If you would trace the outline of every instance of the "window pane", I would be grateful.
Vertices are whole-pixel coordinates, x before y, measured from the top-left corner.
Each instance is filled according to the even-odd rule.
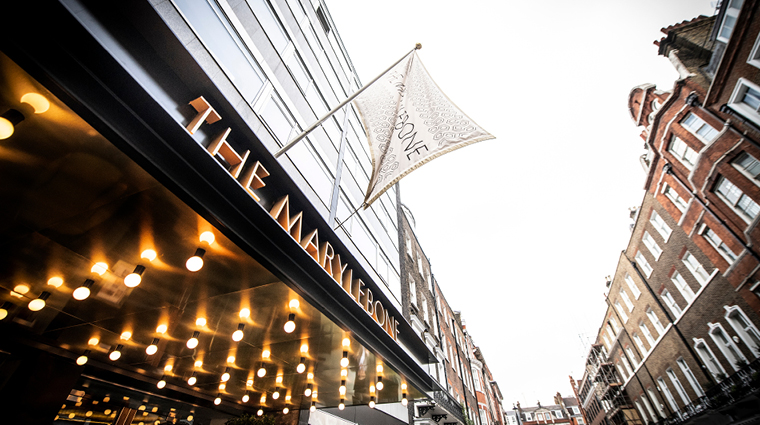
[[[267,0],[248,0],[248,3],[257,19],[277,51],[281,53],[287,46],[289,41],[279,21],[273,13],[266,1]]]
[[[756,110],[760,107],[760,92],[757,91],[749,87],[746,87],[746,91],[744,95],[740,101],[744,103]]]

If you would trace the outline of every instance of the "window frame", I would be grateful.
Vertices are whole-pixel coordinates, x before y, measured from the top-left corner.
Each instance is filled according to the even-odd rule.
[[[648,231],[645,231],[642,237],[642,242],[648,249],[657,262],[659,259],[663,252],[662,248],[660,247]]]
[[[656,211],[652,209],[652,213],[650,217],[650,222],[654,228],[658,231],[663,238],[666,243],[669,239],[673,231],[671,227],[667,224],[660,214]]]
[[[718,381],[723,380],[719,378],[721,375],[725,377],[727,376],[726,370],[714,354],[714,353],[705,340],[701,338],[694,338],[694,348],[703,363],[711,373]],[[705,353],[709,356],[706,359]]]
[[[683,357],[679,357],[676,361],[679,367],[694,391],[697,397],[702,397],[705,395],[704,391],[691,370]]]
[[[627,323],[627,322],[629,318],[619,301],[619,300],[614,301],[614,305],[621,317],[623,321],[623,323]]]
[[[697,260],[695,256],[688,251],[687,250],[682,258],[682,261],[686,267],[691,273],[694,278],[698,281],[701,286],[705,286],[710,280],[712,273],[708,273],[702,264]]]
[[[647,278],[651,276],[653,269],[649,263],[640,250],[639,249],[634,257],[634,261],[641,266],[642,270]]]
[[[700,117],[692,112],[690,112],[680,121],[680,125],[688,131],[698,139],[706,144],[710,144],[715,141],[720,133],[720,130],[713,127]],[[710,131],[711,129],[714,133]]]
[[[678,405],[670,390],[662,376],[658,376],[656,379],[658,386],[662,394],[664,394],[666,400],[670,406],[673,412],[678,412],[679,410]]]
[[[753,322],[748,317],[738,305],[731,306],[723,306],[726,311],[724,317],[726,320],[753,355],[758,359],[760,356],[760,332]],[[745,327],[735,319],[738,317],[748,326]]]
[[[733,252],[717,233],[708,226],[704,224],[703,225],[699,232],[698,232],[730,265],[737,261],[739,256]]]
[[[682,316],[683,311],[671,294],[668,290],[663,290],[661,294],[660,293],[661,297],[665,303],[669,308],[676,318],[676,320]]]
[[[633,294],[634,298],[638,300],[641,295],[641,291],[638,288],[635,282],[630,274],[626,273],[624,277],[624,280]]]
[[[650,308],[647,308],[646,313],[647,316],[655,329],[658,333],[658,338],[664,334],[665,330],[661,322],[654,311]]]
[[[672,383],[683,403],[685,407],[690,404],[691,400],[676,374],[674,370],[670,366],[666,370],[666,374]]]
[[[691,170],[696,166],[697,158],[699,154],[698,152],[687,144],[682,139],[675,135],[673,135],[667,150],[682,164],[688,169]]]
[[[683,213],[688,207],[688,203],[671,185],[665,184],[662,192],[673,204],[677,209]]]
[[[728,334],[720,323],[708,323],[709,330],[708,334],[725,358],[735,371],[738,371],[741,367],[737,364],[742,361],[747,362],[746,358],[741,351],[736,345],[733,340]]]
[[[640,321],[639,324],[639,328],[650,346],[652,349],[656,345],[656,341],[644,321]]]
[[[714,193],[746,222],[750,223],[760,215],[760,205],[756,201],[730,180],[724,176],[719,176],[713,189]],[[755,212],[752,216],[751,211],[741,205],[742,201],[755,206]],[[730,196],[738,196],[735,202],[731,200]]]

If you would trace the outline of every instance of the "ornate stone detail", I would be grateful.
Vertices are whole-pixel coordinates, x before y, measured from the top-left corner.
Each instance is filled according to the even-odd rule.
[[[435,408],[433,407],[435,406],[418,406],[419,416],[420,417],[424,416],[427,412]]]

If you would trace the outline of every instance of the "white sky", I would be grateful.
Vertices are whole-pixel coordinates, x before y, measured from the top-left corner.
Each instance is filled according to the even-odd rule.
[[[461,311],[504,396],[503,406],[509,410],[518,399],[525,406],[552,403],[553,394],[573,395],[567,375],[581,379],[588,342],[595,337],[604,313],[604,277],[613,274],[620,254],[630,238],[628,208],[641,204],[645,176],[637,158],[643,153],[643,142],[627,111],[627,97],[632,87],[649,82],[669,91],[677,75],[667,58],[658,55],[653,42],[664,36],[659,29],[703,14],[712,16],[715,6],[708,0],[601,0],[582,3],[564,0],[532,1],[325,0],[359,75],[366,83],[420,42],[420,58],[443,91],[475,121],[497,138],[482,142],[438,158],[401,181],[401,199],[412,210],[417,222],[416,233],[451,307]]]

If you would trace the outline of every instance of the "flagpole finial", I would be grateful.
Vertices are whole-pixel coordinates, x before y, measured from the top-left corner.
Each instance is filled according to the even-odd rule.
[[[420,43],[416,43],[415,48],[415,50],[420,50],[422,48],[422,44]]]

